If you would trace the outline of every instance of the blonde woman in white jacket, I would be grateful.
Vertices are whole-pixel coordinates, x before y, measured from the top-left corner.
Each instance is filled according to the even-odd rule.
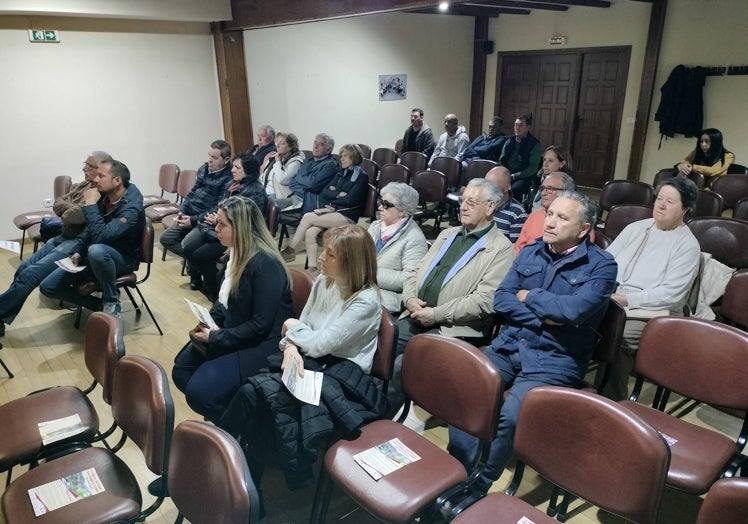
[[[377,257],[377,282],[380,289],[383,304],[393,315],[402,311],[401,295],[404,282],[416,265],[425,255],[428,249],[427,242],[419,226],[412,218],[413,212],[417,209],[419,196],[416,190],[404,183],[389,183],[380,190],[380,199],[378,203],[379,219],[373,222],[368,230],[376,245]]]
[[[277,151],[268,154],[261,180],[270,199],[286,199],[290,197],[292,192],[289,186],[290,179],[294,176],[305,159],[304,153],[299,150],[298,138],[292,133],[277,133],[275,142]]]

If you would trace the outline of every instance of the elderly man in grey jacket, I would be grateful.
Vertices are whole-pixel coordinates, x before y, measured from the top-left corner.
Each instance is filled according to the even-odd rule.
[[[400,380],[402,357],[409,338],[420,333],[436,333],[459,338],[478,346],[485,344],[490,338],[494,326],[493,295],[510,268],[514,258],[512,243],[493,225],[493,214],[502,197],[501,191],[495,183],[484,179],[473,179],[468,184],[460,200],[460,226],[445,230],[437,238],[427,254],[404,283],[402,295],[405,309],[399,320],[399,334],[394,378],[390,383],[389,399],[394,411],[404,402]]]

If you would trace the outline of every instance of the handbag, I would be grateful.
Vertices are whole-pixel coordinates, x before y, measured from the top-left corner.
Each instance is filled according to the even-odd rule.
[[[40,225],[40,237],[43,242],[46,242],[62,233],[62,218],[55,216],[47,216],[42,218]]]

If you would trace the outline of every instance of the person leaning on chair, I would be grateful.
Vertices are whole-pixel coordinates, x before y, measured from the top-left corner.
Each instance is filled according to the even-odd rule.
[[[532,388],[547,385],[578,387],[582,383],[598,337],[598,328],[607,308],[609,298],[615,287],[616,263],[611,255],[603,251],[589,240],[589,233],[595,224],[597,206],[587,197],[576,192],[562,191],[547,210],[542,240],[522,249],[505,278],[495,293],[493,307],[507,323],[484,353],[501,374],[502,382],[509,390],[500,409],[498,431],[492,443],[487,464],[476,484],[477,488],[485,493],[500,476],[512,453],[515,426],[523,399]],[[472,467],[478,447],[477,438],[450,426],[448,451],[462,462],[469,471]]]
[[[700,245],[684,222],[685,215],[694,205],[698,196],[698,188],[689,178],[675,177],[664,181],[658,188],[653,210],[653,218],[638,221],[626,226],[606,250],[614,256],[618,264],[618,287],[612,298],[622,306],[629,308],[629,314],[616,362],[612,365],[610,376],[602,391],[603,395],[616,401],[626,399],[628,392],[628,376],[632,370],[640,338],[647,320],[636,318],[632,310],[666,310],[671,315],[682,315],[688,292],[692,286],[700,265]],[[599,383],[603,375],[603,370],[599,370],[596,379]]]
[[[90,188],[84,193],[85,203],[83,209],[86,219],[86,228],[81,238],[82,248],[71,256],[74,264],[87,266],[85,270],[77,273],[69,273],[61,268],[57,269],[41,282],[40,291],[46,296],[71,302],[95,311],[99,309],[119,317],[121,309],[116,281],[117,275],[136,271],[140,263],[142,236],[145,219],[142,194],[138,188],[130,182],[130,172],[126,165],[116,160],[101,162],[95,180],[95,187]],[[96,280],[102,291],[102,297],[82,296],[78,291],[77,286],[92,279]]]
[[[102,151],[93,151],[83,163],[84,181],[72,187],[70,191],[56,199],[53,205],[53,212],[62,218],[61,234],[46,241],[40,249],[18,267],[14,275],[13,281],[7,290],[0,295],[0,336],[4,336],[6,323],[11,324],[20,311],[31,292],[49,275],[57,268],[55,262],[78,252],[81,246],[80,237],[84,230],[86,221],[81,207],[84,202],[84,194],[89,188],[93,187],[99,165],[102,161],[112,161],[111,155]]]

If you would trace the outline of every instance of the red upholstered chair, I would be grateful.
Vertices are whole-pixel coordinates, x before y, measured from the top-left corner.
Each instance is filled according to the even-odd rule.
[[[624,180],[610,180],[605,183],[602,189],[599,199],[599,204],[601,216],[603,212],[609,212],[613,206],[623,204],[652,205],[655,196],[653,187],[646,183],[638,181]]]
[[[232,524],[253,524],[259,521],[259,497],[248,467],[244,452],[233,437],[221,429],[207,423],[187,420],[177,425],[171,440],[168,471],[168,493],[180,513],[176,523],[182,523],[185,518],[191,523]]]
[[[388,148],[378,148],[373,151],[371,159],[378,165],[382,166],[386,164],[393,164],[397,163],[398,153],[394,149]]]
[[[417,190],[419,197],[419,204],[421,208],[413,214],[413,219],[421,225],[423,221],[432,218],[434,219],[434,232],[436,233],[440,228],[442,209],[446,203],[446,199],[448,183],[445,175],[439,171],[429,170],[423,170],[416,173],[412,180],[412,187]]]
[[[732,276],[727,284],[720,309],[720,312],[726,323],[736,326],[744,330],[748,330],[748,269],[743,269],[735,272]]]
[[[724,200],[724,210],[734,209],[738,201],[744,198],[748,197],[748,175],[744,174],[727,174],[718,177],[712,182],[711,189],[712,191],[721,195]]]
[[[702,251],[710,254],[720,262],[734,268],[743,268],[748,267],[748,249],[744,249],[748,242],[748,222],[736,219],[715,217],[698,217],[690,220],[686,223],[698,241]]]
[[[444,156],[445,157],[438,157],[433,160],[429,169],[444,173],[447,178],[447,187],[452,191],[458,188],[462,166],[462,165],[456,158]]]
[[[745,166],[740,164],[733,163],[728,166],[727,173],[728,174],[748,174],[748,167]]]
[[[630,400],[622,401],[621,405],[638,415],[653,426],[671,442],[671,463],[668,471],[667,486],[696,495],[704,494],[716,480],[723,476],[732,476],[739,468],[744,459],[741,454],[748,437],[748,333],[722,323],[685,317],[657,317],[649,321],[643,331],[636,357],[635,370],[638,376]],[[734,409],[742,414],[743,426],[736,440],[721,432],[693,424],[665,411],[671,392],[707,404]],[[645,378],[659,386],[651,407],[637,402],[642,390]]]
[[[408,167],[402,164],[383,164],[380,169],[378,182],[377,186],[379,190],[391,182],[398,182],[408,184],[410,184],[411,172]]]
[[[100,447],[91,447],[42,464],[21,475],[7,487],[2,497],[2,509],[7,524],[24,524],[43,521],[48,524],[86,523],[90,524],[123,521],[136,522],[144,520],[158,509],[166,495],[168,459],[174,420],[174,408],[166,373],[158,363],[141,356],[123,356],[115,368],[112,391],[112,413],[115,421],[122,430],[143,453],[143,467],[155,474],[164,476],[161,490],[153,503],[144,510],[141,492],[137,480],[128,465],[111,451]],[[35,517],[28,490],[90,469],[94,469],[103,487],[104,491],[46,513],[40,520]]]
[[[372,149],[370,145],[364,144],[358,143],[360,144],[357,144],[360,148],[362,152],[362,158],[365,159],[371,159]]]
[[[408,167],[411,173],[416,173],[425,169],[428,159],[426,155],[422,153],[414,151],[408,151],[410,152],[405,152],[400,155],[400,164]]]
[[[23,255],[26,232],[30,227],[41,222],[43,217],[50,216],[56,216],[50,207],[49,209],[26,212],[16,216],[13,220],[14,225],[22,231],[22,237],[20,245],[20,251],[19,258],[22,259]],[[69,192],[72,187],[72,179],[70,176],[63,175],[55,177],[53,184],[53,194],[55,199]]]
[[[364,210],[362,214],[362,218],[367,218],[371,221],[376,220],[378,207],[377,202],[379,193],[375,185],[369,184],[368,187]]]
[[[165,217],[170,216],[176,217],[180,210],[180,204],[187,196],[195,184],[197,177],[197,172],[194,170],[184,170],[179,175],[177,187],[178,202],[162,204],[157,204],[150,206],[145,209],[145,214],[152,222],[156,223],[161,222],[165,229],[170,225],[164,222]]]
[[[707,190],[700,189],[698,197],[693,209],[687,214],[687,219],[698,217],[720,217],[723,209],[723,197],[717,193]]]
[[[748,197],[742,198],[737,202],[733,211],[733,218],[748,221]]]
[[[631,223],[653,217],[653,207],[650,205],[628,204],[614,205],[610,210],[606,220],[602,229],[603,233],[613,241],[625,227]]]
[[[748,515],[748,478],[726,478],[716,481],[709,490],[698,514],[696,524],[720,524],[745,522]]]
[[[299,318],[311,292],[315,277],[307,271],[295,268],[289,268],[292,280],[292,306],[295,318]]]
[[[82,444],[103,440],[115,432],[115,424],[103,432],[99,432],[99,417],[87,395],[100,383],[104,402],[110,405],[112,393],[112,381],[116,364],[125,353],[122,324],[116,317],[97,311],[89,317],[86,327],[84,342],[84,361],[94,380],[87,389],[83,390],[73,386],[64,386],[48,388],[9,402],[0,406],[0,423],[3,429],[0,433],[0,471],[7,471],[7,481],[10,482],[13,467],[17,465],[34,464],[40,459],[64,454]],[[71,416],[77,414],[84,429],[73,437],[47,445],[42,442],[38,424],[44,422]]]
[[[363,159],[360,167],[367,173],[370,184],[376,186],[377,181],[379,173],[379,165],[372,160],[367,158]]]
[[[403,387],[407,397],[433,415],[481,440],[480,452],[470,477],[459,461],[417,433],[392,420],[381,420],[365,425],[356,439],[339,441],[333,444],[325,455],[324,465],[334,483],[377,519],[384,522],[407,523],[431,510],[440,496],[451,490],[460,495],[480,474],[486,459],[490,443],[495,434],[501,400],[501,379],[499,373],[483,353],[464,341],[438,335],[423,334],[412,337],[405,352],[402,373]],[[388,441],[396,437],[421,458],[376,481],[353,460],[354,455]],[[324,522],[327,504],[323,501],[321,514],[313,514],[311,522]],[[328,486],[323,492],[328,501],[332,485]]]
[[[474,178],[484,178],[487,172],[499,164],[490,160],[478,159],[469,163],[462,175],[462,180],[457,186],[466,186],[468,182]],[[448,193],[447,198],[452,205],[457,205],[461,192]]]
[[[458,514],[453,522],[461,524],[483,523],[514,524],[522,521],[522,516],[537,524],[558,522],[514,495],[519,485],[526,465],[534,469],[543,477],[562,489],[628,520],[640,523],[655,523],[668,469],[669,451],[665,441],[649,424],[616,403],[593,393],[570,388],[546,386],[530,390],[522,404],[515,433],[514,452],[517,461],[514,477],[507,494],[490,494]],[[566,501],[558,510],[558,519],[564,523],[566,516]],[[455,512],[461,512],[463,503],[455,507]],[[549,509],[552,514],[556,509],[553,504]]]
[[[175,202],[180,198],[177,192],[178,186],[178,181],[180,174],[179,166],[175,164],[162,164],[159,169],[159,186],[161,190],[160,195],[147,195],[143,197],[143,203],[144,207],[160,204],[168,204],[170,201],[164,198],[165,193],[175,194]]]

